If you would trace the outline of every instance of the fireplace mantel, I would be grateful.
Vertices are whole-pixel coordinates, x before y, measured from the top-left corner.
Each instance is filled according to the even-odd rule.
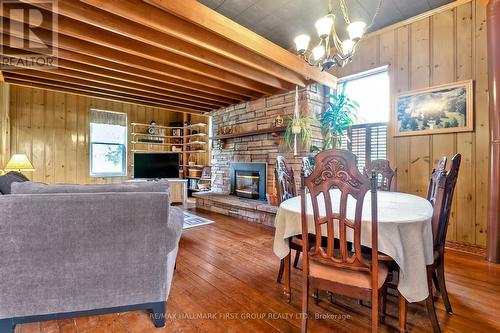
[[[227,139],[241,138],[244,137],[271,133],[274,137],[279,138],[279,133],[285,132],[286,131],[286,127],[283,126],[279,127],[268,128],[256,130],[244,132],[227,134],[217,135],[211,137],[208,139],[215,140],[219,140],[222,146],[224,147]],[[279,144],[279,142],[275,143]]]

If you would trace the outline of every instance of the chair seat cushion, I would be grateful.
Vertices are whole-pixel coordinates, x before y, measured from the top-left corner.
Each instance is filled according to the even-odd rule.
[[[368,289],[372,289],[371,276],[370,272],[352,270],[348,268],[339,268],[323,264],[313,260],[309,260],[309,268],[310,276],[339,283],[345,285]],[[387,264],[383,262],[379,262],[378,269],[378,288],[381,288],[385,282],[388,275],[388,268]]]

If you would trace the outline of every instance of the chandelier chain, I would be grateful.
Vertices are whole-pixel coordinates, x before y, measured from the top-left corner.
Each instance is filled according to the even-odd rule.
[[[350,24],[349,14],[347,4],[346,6],[345,0],[339,0],[339,4],[345,21],[348,24]],[[380,11],[382,3],[383,0],[379,0],[378,4],[371,22],[366,29],[367,30],[368,30],[374,25],[376,17],[377,17]],[[331,0],[330,1],[330,6],[329,10],[333,10],[332,6],[331,5]]]
[[[379,0],[379,2],[374,14],[374,15],[371,22],[366,29],[366,31],[370,30],[373,25],[374,25],[376,17],[377,17],[380,11],[382,3],[383,0]]]
[[[339,4],[342,12],[343,14],[344,19],[347,24],[349,24],[351,23],[349,18],[347,6],[345,2],[345,0],[339,0]]]

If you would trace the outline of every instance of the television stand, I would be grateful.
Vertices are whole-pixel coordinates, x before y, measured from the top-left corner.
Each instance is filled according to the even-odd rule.
[[[187,191],[187,179],[167,179],[168,183],[169,183],[170,199],[171,203],[178,203],[185,204],[187,199],[188,192]]]
[[[175,178],[169,178],[165,180],[167,180],[169,184],[170,203],[179,203],[185,205],[187,198],[188,194],[187,187],[187,179]],[[136,179],[132,179],[127,182],[135,182],[154,181],[152,180]]]

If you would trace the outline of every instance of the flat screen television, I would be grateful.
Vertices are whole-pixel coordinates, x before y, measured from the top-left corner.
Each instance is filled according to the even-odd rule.
[[[172,178],[179,178],[180,154],[172,153],[134,153],[134,179],[149,179]]]

